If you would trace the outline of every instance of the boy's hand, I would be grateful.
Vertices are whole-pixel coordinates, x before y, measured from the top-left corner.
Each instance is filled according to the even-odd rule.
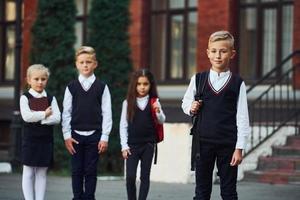
[[[73,146],[73,143],[78,144],[79,144],[79,142],[72,138],[67,139],[65,141],[65,145],[68,151],[71,155],[75,154],[76,152]]]
[[[107,150],[108,146],[108,142],[104,141],[100,141],[98,144],[98,152],[99,154],[103,153]]]
[[[193,101],[191,107],[190,111],[192,115],[193,114],[197,114],[198,111],[202,105],[202,101]]]
[[[241,164],[243,158],[242,153],[242,149],[236,149],[233,154],[232,159],[230,165],[232,166],[236,166],[240,164]]]
[[[52,109],[50,105],[45,111],[45,118],[49,117],[52,113]]]
[[[128,159],[128,156],[131,155],[130,149],[127,149],[122,151],[122,155],[124,159]]]

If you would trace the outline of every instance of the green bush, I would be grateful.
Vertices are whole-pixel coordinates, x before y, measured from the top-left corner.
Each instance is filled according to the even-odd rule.
[[[97,53],[97,58],[99,66],[95,73],[102,80],[108,84],[112,98],[113,120],[113,128],[110,138],[108,152],[100,157],[99,170],[102,174],[121,174],[123,166],[123,159],[121,158],[118,126],[122,101],[125,97],[128,83],[128,72],[131,71],[130,50],[128,41],[129,9],[129,0],[116,1],[106,0],[93,0],[88,23],[88,45],[93,46]],[[61,108],[61,105],[65,88],[69,81],[77,77],[76,69],[74,63],[75,26],[76,12],[74,1],[66,0],[39,0],[37,18],[32,29],[32,40],[30,56],[30,60],[31,64],[41,63],[50,69],[51,75],[48,83],[47,90],[50,94],[55,95]],[[55,159],[54,169],[66,172],[70,167],[70,157],[65,149],[60,126],[56,126],[54,133],[55,143],[54,161]]]
[[[128,35],[129,17],[129,0],[116,1],[106,0],[92,0],[90,14],[88,24],[88,37],[89,39],[88,44],[95,48],[99,65],[95,75],[108,84],[112,98],[113,122],[113,129],[110,138],[108,152],[100,158],[100,167],[99,165],[100,172],[121,173],[123,166],[123,160],[121,157],[119,135],[119,125],[121,106],[126,94],[128,82],[128,74],[132,68],[130,58],[130,51]]]

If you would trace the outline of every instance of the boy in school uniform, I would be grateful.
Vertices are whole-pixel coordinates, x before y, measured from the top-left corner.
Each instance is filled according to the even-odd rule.
[[[196,82],[201,84],[200,81],[196,81],[196,74],[192,77],[190,83],[182,101],[182,108],[185,114],[192,116],[197,114],[201,108],[201,115],[196,123],[196,133],[199,137],[197,148],[195,151],[199,152],[199,156],[196,157],[193,162],[196,169],[196,184],[194,200],[209,200],[211,195],[212,185],[212,175],[215,163],[216,162],[220,179],[220,183],[221,195],[223,200],[234,200],[238,199],[236,187],[238,166],[242,161],[242,151],[246,146],[246,140],[250,132],[248,110],[247,104],[246,87],[244,82],[238,75],[234,74],[230,71],[230,62],[234,57],[236,53],[234,46],[234,37],[227,31],[219,31],[212,34],[209,39],[208,44],[207,54],[211,64],[210,72],[202,72],[206,74],[206,78],[203,83],[204,84],[202,101],[196,101],[195,96],[197,93],[197,89]]]
[[[97,165],[99,154],[105,152],[108,147],[108,140],[112,125],[111,96],[107,85],[95,77],[94,72],[97,66],[96,54],[94,48],[87,46],[81,46],[76,53],[76,66],[79,73],[79,77],[68,84],[66,88],[63,102],[62,129],[66,148],[72,157],[71,161],[72,169],[72,178],[73,200],[95,200],[95,195],[97,176]]]

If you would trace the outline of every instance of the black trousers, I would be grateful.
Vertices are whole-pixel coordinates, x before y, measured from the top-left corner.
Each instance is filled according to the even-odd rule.
[[[138,162],[141,161],[140,187],[139,191],[138,200],[146,200],[147,198],[148,193],[150,185],[150,173],[154,150],[154,144],[152,143],[147,143],[145,144],[133,145],[129,145],[130,147],[131,154],[128,158],[126,162],[126,184],[128,200],[135,200],[137,199],[136,190],[136,174],[137,170]]]
[[[73,143],[76,153],[72,157],[71,161],[72,167],[72,187],[74,196],[73,200],[95,200],[95,194],[97,178],[97,163],[99,158],[98,149],[98,144],[100,137],[100,133],[95,132],[95,133],[89,136],[82,136],[73,132],[72,137],[80,143],[78,144]]]
[[[212,189],[212,178],[214,166],[216,161],[218,172],[219,177],[220,175],[220,183],[221,195],[223,200],[238,200],[236,188],[237,176],[237,166],[230,166],[230,164],[235,147],[233,146],[228,146],[217,144],[213,144],[204,142],[200,142],[200,158],[196,160],[196,182],[195,195],[194,200],[210,200],[211,193]]]

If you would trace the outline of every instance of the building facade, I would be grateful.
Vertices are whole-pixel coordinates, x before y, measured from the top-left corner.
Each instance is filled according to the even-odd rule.
[[[232,71],[240,73],[245,80],[246,84],[250,85],[266,74],[287,56],[296,50],[300,49],[300,1],[296,0],[142,0],[130,0],[131,23],[129,30],[132,62],[135,68],[148,67],[155,74],[159,87],[159,93],[167,108],[168,122],[177,122],[184,121],[183,117],[177,117],[181,98],[191,76],[196,72],[210,68],[206,53],[208,36],[213,32],[220,30],[228,30],[235,36],[235,46],[238,53],[231,66]],[[0,150],[8,150],[10,143],[10,126],[12,118],[15,62],[15,27],[16,17],[14,0],[1,0],[0,5],[0,109]],[[24,84],[25,73],[29,63],[30,41],[31,37],[30,31],[35,19],[38,0],[23,0],[23,11],[21,76],[22,88]],[[74,0],[78,9],[75,28],[77,39],[75,48],[85,43],[87,38],[87,23],[91,0]],[[294,73],[296,87],[300,88],[300,74],[299,70]],[[300,62],[300,60],[293,59],[289,64]],[[278,71],[278,76],[284,72],[284,67]],[[173,112],[177,113],[174,117]]]

